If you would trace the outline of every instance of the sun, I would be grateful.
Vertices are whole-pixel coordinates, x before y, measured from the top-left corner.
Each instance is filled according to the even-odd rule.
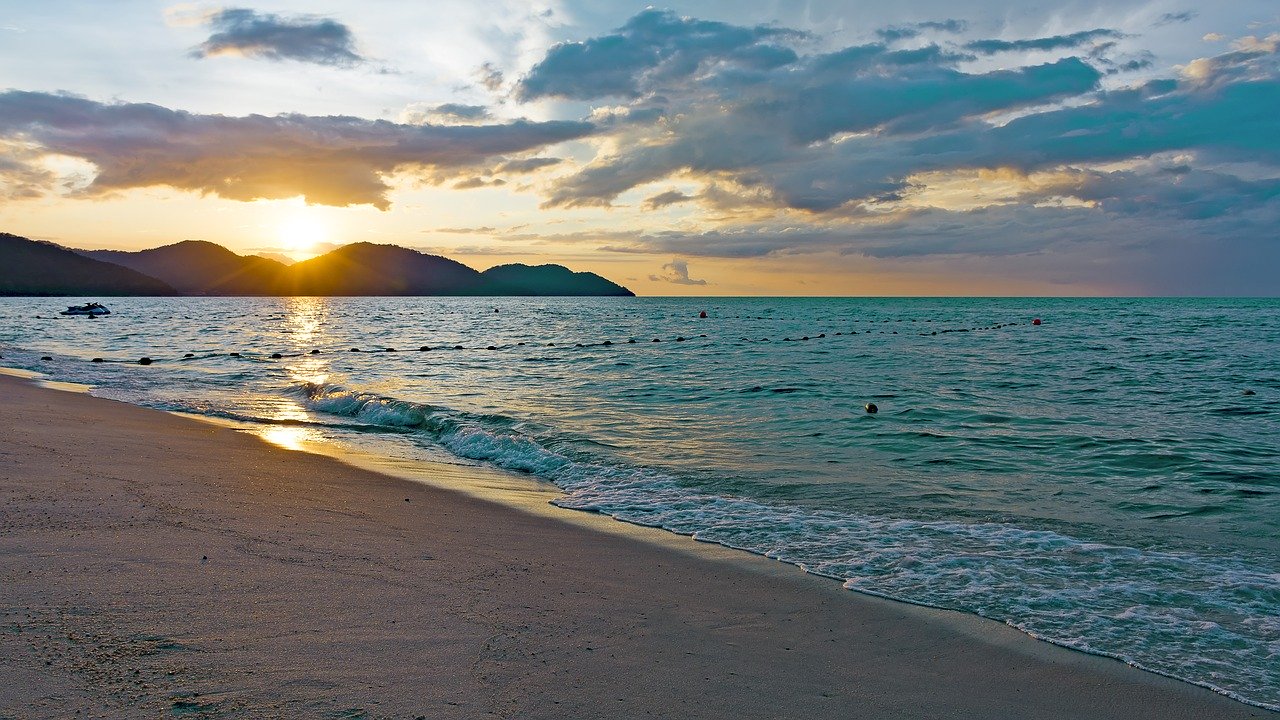
[[[277,240],[285,251],[296,259],[300,259],[312,255],[316,246],[327,239],[327,230],[324,224],[316,217],[302,214],[294,214],[282,220],[277,229]]]

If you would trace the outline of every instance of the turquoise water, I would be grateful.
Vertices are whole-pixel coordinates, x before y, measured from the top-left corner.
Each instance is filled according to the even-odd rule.
[[[1165,299],[631,299],[247,298],[118,299],[109,319],[59,318],[55,312],[76,299],[0,298],[0,363],[95,386],[95,394],[145,405],[254,422],[280,437],[337,443],[396,458],[485,464],[535,476],[562,489],[558,504],[670,530],[786,560],[863,592],[985,615],[1054,643],[1118,658],[1276,710],[1280,705],[1280,300]]]

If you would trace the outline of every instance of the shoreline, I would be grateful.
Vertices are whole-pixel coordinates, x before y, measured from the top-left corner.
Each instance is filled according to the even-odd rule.
[[[874,598],[785,564],[674,534],[569,510],[534,513],[347,464],[324,455],[282,449],[242,432],[114,401],[47,389],[10,377],[0,377],[6,401],[0,409],[0,598],[4,613],[0,650],[15,682],[0,690],[0,717],[145,716],[179,711],[197,716],[509,717],[997,717],[1269,717],[1273,714],[1203,688],[1033,639],[993,620]],[[567,513],[595,519],[578,523],[551,516]]]

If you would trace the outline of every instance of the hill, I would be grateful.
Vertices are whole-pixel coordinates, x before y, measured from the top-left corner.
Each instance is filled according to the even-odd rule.
[[[176,294],[175,289],[166,283],[128,268],[84,256],[52,243],[37,241],[6,233],[0,233],[0,295],[75,296],[120,296],[127,295],[164,296]]]
[[[446,258],[392,245],[381,245],[362,242],[344,246],[324,255],[289,266],[282,292],[291,295],[337,295],[357,296],[380,295],[476,295],[482,283],[480,273],[470,267]]]
[[[241,256],[217,244],[201,241],[186,241],[142,251],[90,250],[73,251],[50,243],[39,242],[0,233],[0,295],[138,295],[369,296],[388,295],[411,296],[632,296],[633,292],[594,273],[575,272],[558,265],[501,265],[481,273],[457,261],[407,248],[363,242],[347,245],[324,255],[290,265],[255,255]]]
[[[184,241],[175,244],[136,252],[108,250],[78,251],[83,255],[122,266],[161,280],[185,295],[273,295],[281,286],[288,267],[280,262],[257,256],[240,256],[217,244],[203,241]]]
[[[531,266],[520,264],[509,264],[494,267],[481,273],[484,284],[484,294],[495,295],[562,296],[634,296],[633,292],[596,274],[588,272],[574,272],[560,265],[550,264]]]

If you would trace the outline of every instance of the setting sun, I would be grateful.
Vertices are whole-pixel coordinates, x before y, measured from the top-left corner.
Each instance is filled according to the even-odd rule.
[[[285,251],[297,259],[301,259],[312,254],[316,245],[326,240],[327,233],[325,227],[317,218],[299,214],[293,214],[278,225],[277,234],[277,240]]]

